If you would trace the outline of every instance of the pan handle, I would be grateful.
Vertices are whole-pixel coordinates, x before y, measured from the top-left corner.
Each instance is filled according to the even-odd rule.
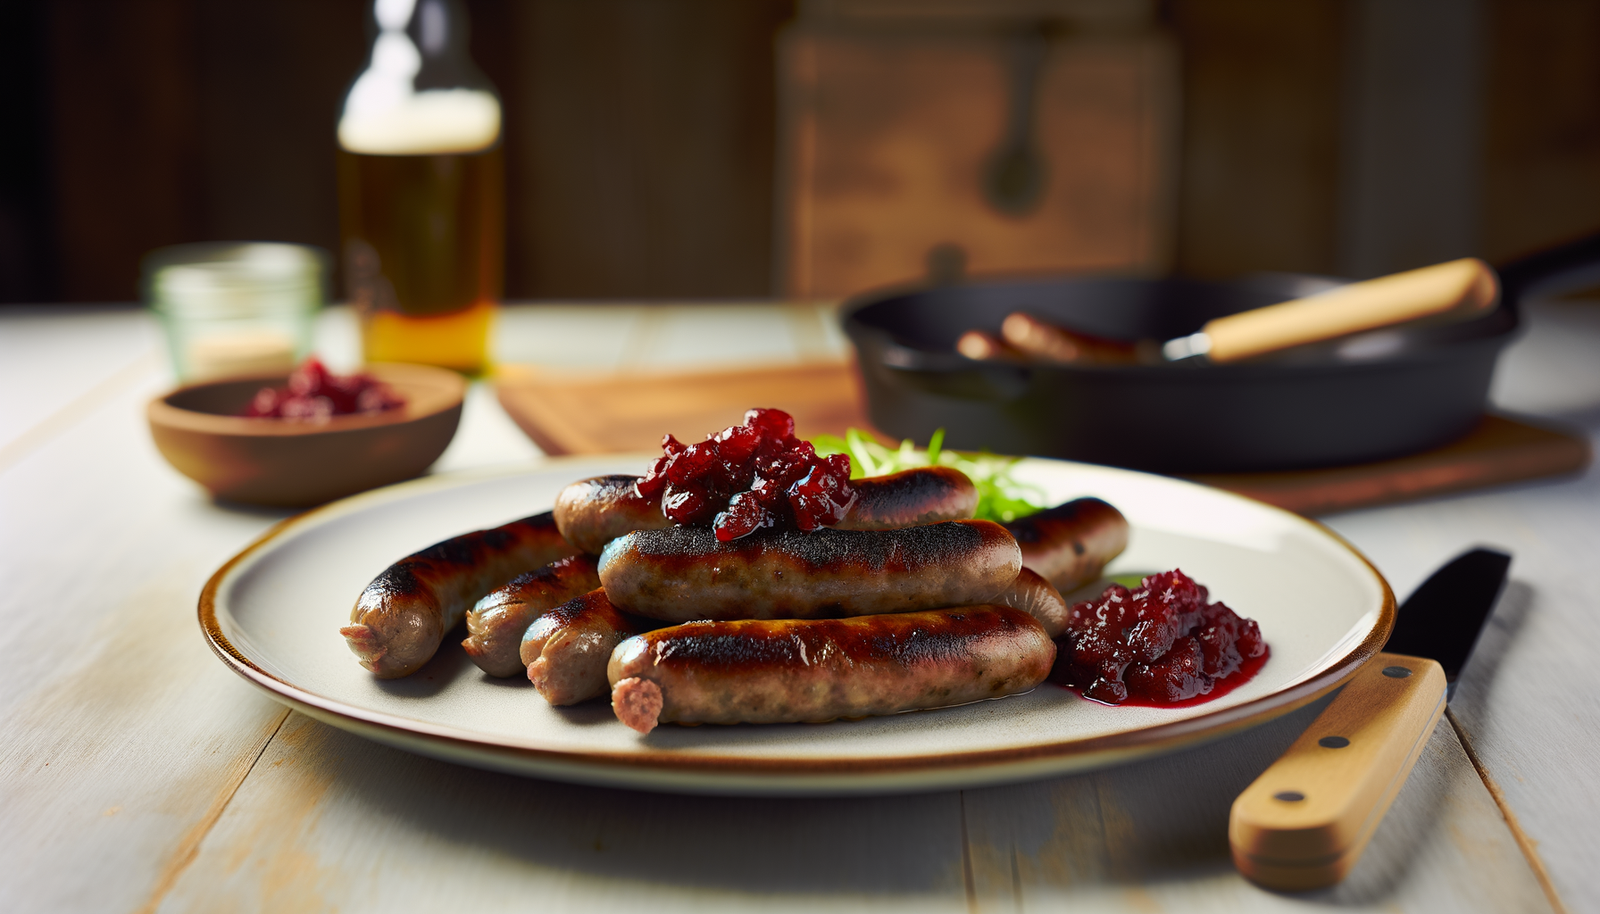
[[[1525,299],[1541,295],[1548,295],[1585,288],[1600,283],[1600,234],[1593,234],[1521,258],[1498,267],[1502,288],[1502,300],[1516,307]]]

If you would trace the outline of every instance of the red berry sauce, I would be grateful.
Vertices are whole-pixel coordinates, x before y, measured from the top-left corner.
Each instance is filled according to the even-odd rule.
[[[1208,602],[1208,590],[1177,570],[1145,577],[1135,591],[1114,584],[1097,599],[1077,604],[1070,611],[1067,631],[1058,641],[1058,656],[1050,680],[1079,689],[1084,697],[1108,704],[1128,703],[1170,706],[1218,697],[1254,675],[1264,662],[1268,652],[1256,622],[1239,616],[1224,604]],[[1226,680],[1229,684],[1219,691],[1218,684]]]
[[[391,389],[368,374],[360,373],[343,376],[333,374],[314,356],[290,373],[286,388],[262,387],[241,414],[246,417],[291,419],[307,421],[322,421],[335,415],[371,414],[397,408],[404,404],[404,400]]]
[[[793,418],[782,410],[757,408],[746,412],[743,423],[687,446],[669,434],[663,438],[663,456],[654,461],[636,487],[641,497],[660,498],[664,514],[679,524],[712,524],[719,541],[728,542],[764,528],[791,526],[806,532],[840,523],[857,496],[850,482],[850,464],[847,455],[818,456],[809,442],[795,438]]]

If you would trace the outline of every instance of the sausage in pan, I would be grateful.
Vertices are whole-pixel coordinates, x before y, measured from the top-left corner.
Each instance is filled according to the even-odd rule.
[[[607,666],[614,711],[624,724],[646,734],[659,723],[753,723],[816,722],[962,704],[1032,689],[1046,678],[1055,655],[1055,646],[1038,622],[1022,611],[1000,606],[975,606],[956,609],[832,620],[757,620],[688,623],[630,638],[615,649]]]
[[[595,589],[544,614],[529,627],[521,645],[521,657],[525,660],[527,676],[541,695],[553,706],[569,705],[605,695],[609,689],[606,673],[608,661],[614,648],[625,639],[659,625],[622,614],[612,606],[603,589]]]
[[[521,574],[482,598],[465,616],[469,635],[461,644],[474,662],[488,675],[506,677],[524,673],[526,666],[519,658],[519,649],[527,628],[545,613],[600,586],[596,558],[587,554],[565,557],[533,571]]]
[[[1068,593],[1095,580],[1108,562],[1127,548],[1128,522],[1118,510],[1100,499],[1085,497],[1017,520],[1005,525],[1020,544],[1023,565],[1037,572],[1063,593]]]
[[[628,612],[669,622],[711,619],[821,618],[916,611],[989,602],[1013,583],[1022,565],[1015,539],[999,524],[980,520],[963,520],[885,531],[764,531],[723,544],[708,527],[685,526],[630,533],[611,542],[600,557],[599,577],[614,605]]]
[[[476,531],[443,541],[392,564],[365,588],[352,610],[351,624],[340,629],[361,664],[380,678],[398,678],[416,671],[434,655],[443,639],[478,598],[522,572],[578,552],[562,539],[549,512],[487,530]]]

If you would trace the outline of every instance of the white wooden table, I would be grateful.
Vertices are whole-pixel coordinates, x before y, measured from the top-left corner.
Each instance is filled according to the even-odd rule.
[[[218,507],[159,458],[143,423],[142,404],[172,382],[156,327],[138,310],[56,308],[0,312],[0,740],[0,911],[629,911],[808,910],[1083,911],[1510,911],[1600,911],[1600,678],[1593,674],[1600,623],[1600,473],[1328,518],[1407,594],[1434,566],[1474,543],[1513,551],[1512,582],[1442,725],[1351,879],[1334,890],[1295,896],[1265,892],[1240,879],[1227,860],[1226,819],[1231,799],[1293,739],[1317,707],[1194,750],[1103,772],[1007,787],[881,798],[784,800],[688,797],[571,786],[476,771],[382,747],[290,712],[227,671],[203,643],[195,618],[196,595],[211,572],[282,515]],[[740,343],[741,360],[809,359],[843,350],[823,308],[754,305],[701,307],[547,306],[509,309],[501,326],[501,358],[560,366],[707,365]],[[1600,432],[1600,306],[1549,302],[1532,308],[1533,328],[1504,358],[1494,395],[1501,404]],[[470,397],[461,432],[436,471],[537,459],[537,453],[481,388]],[[349,314],[337,309],[324,316],[319,345],[335,364],[349,364],[356,350]]]

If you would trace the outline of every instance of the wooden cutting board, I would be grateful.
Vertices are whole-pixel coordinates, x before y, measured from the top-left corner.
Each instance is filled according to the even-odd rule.
[[[548,454],[655,452],[668,431],[687,443],[741,421],[744,410],[753,405],[777,405],[793,414],[801,437],[824,433],[841,434],[851,426],[874,432],[883,441],[893,440],[873,430],[865,415],[859,380],[853,368],[845,363],[816,363],[726,371],[674,374],[580,374],[542,371],[522,366],[502,366],[496,380],[499,400],[518,425]],[[1307,515],[1317,515],[1580,471],[1590,463],[1588,439],[1550,427],[1491,413],[1466,437],[1441,448],[1392,460],[1323,469],[1261,473],[1197,475],[1189,478]]]

